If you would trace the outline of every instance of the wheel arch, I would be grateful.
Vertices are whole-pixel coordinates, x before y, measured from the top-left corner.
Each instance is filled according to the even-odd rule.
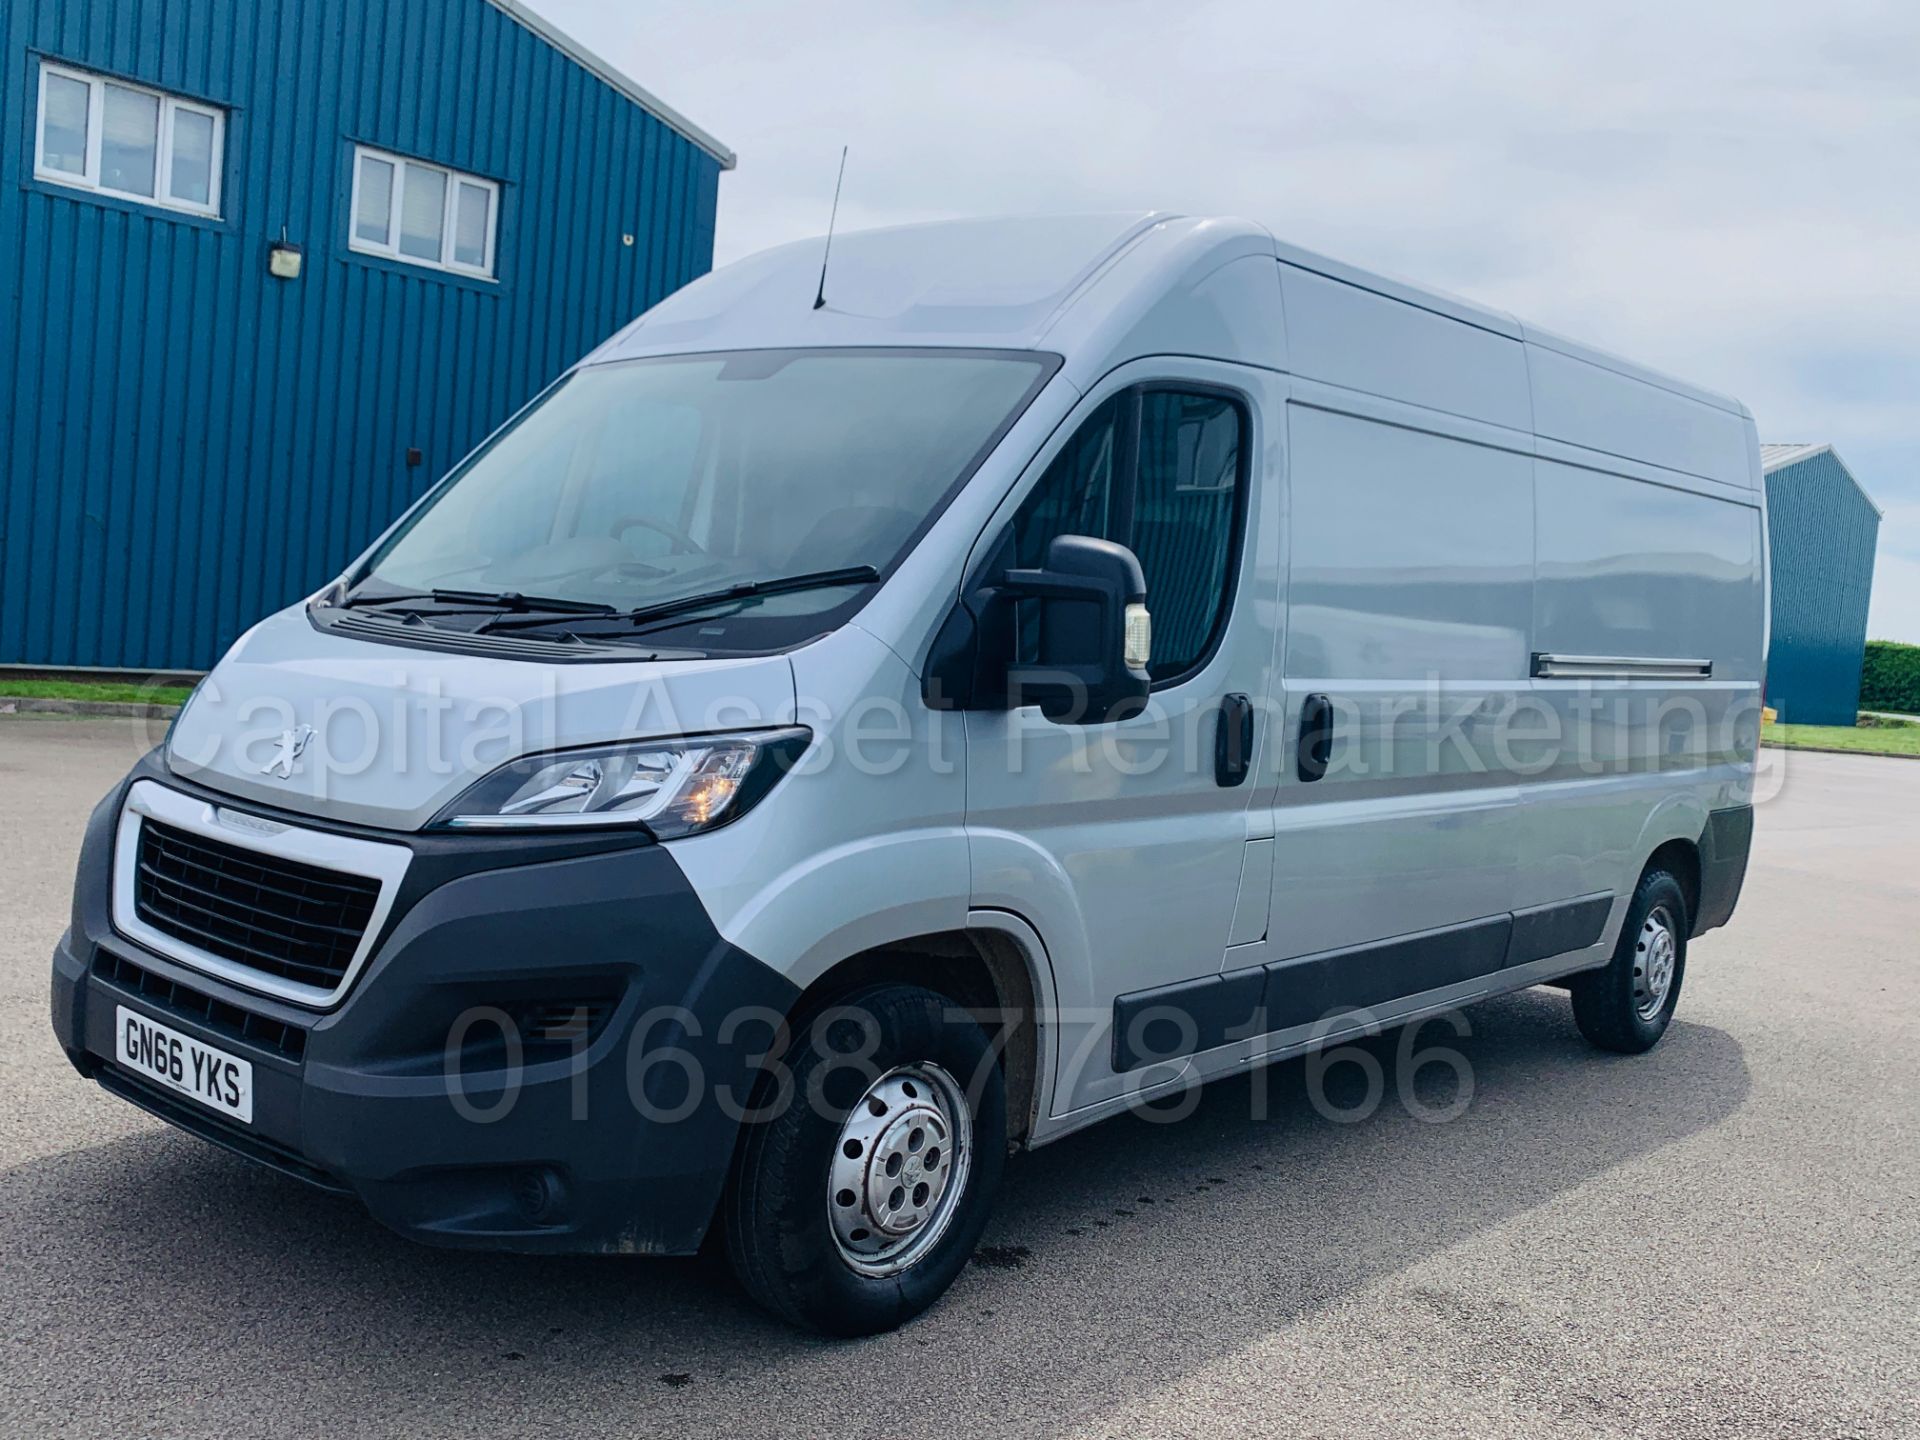
[[[1639,865],[1621,876],[1622,894],[1629,893],[1651,865],[1662,864],[1674,872],[1687,896],[1691,920],[1698,913],[1702,875],[1701,841],[1709,822],[1709,811],[1698,795],[1688,791],[1669,795],[1650,812],[1630,855],[1641,857]]]
[[[1008,1138],[1012,1144],[1024,1147],[1038,1122],[1051,1083],[1050,1040],[1045,1021],[1053,1003],[1053,988],[1044,953],[1037,950],[1037,937],[1014,917],[1006,915],[1004,924],[990,913],[966,927],[904,936],[862,949],[827,967],[807,985],[788,1011],[796,1025],[837,997],[872,984],[895,982],[920,985],[955,1000],[984,1028],[1001,1059],[1006,1084]]]
[[[1699,918],[1702,876],[1702,863],[1698,841],[1677,837],[1663,842],[1653,850],[1641,872],[1643,876],[1651,869],[1662,868],[1673,874],[1680,885],[1687,907],[1687,926],[1690,933]]]

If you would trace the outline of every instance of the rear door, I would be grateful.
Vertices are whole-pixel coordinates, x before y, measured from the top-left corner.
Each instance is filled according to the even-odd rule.
[[[1015,911],[1040,932],[1056,980],[1061,1036],[1054,1114],[1100,1102],[1139,1082],[1140,1066],[1128,1058],[1116,1066],[1111,1032],[1116,999],[1172,986],[1216,984],[1241,900],[1256,756],[1233,753],[1223,769],[1216,744],[1223,716],[1238,717],[1240,698],[1267,694],[1272,662],[1278,532],[1261,400],[1276,378],[1225,364],[1186,359],[1132,362],[1094,388],[1003,506],[975,557],[983,572],[1039,563],[1056,534],[1085,534],[1127,543],[1141,559],[1153,621],[1153,692],[1145,714],[1113,725],[1054,725],[1032,707],[965,714],[973,905]],[[1268,879],[1263,871],[1249,893],[1263,915]],[[1030,628],[1019,643],[1031,657]]]

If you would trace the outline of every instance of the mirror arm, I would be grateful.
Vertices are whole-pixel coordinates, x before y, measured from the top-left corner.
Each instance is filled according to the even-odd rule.
[[[986,593],[1003,595],[1012,600],[1051,599],[1100,603],[1104,613],[1112,610],[1115,593],[1111,585],[1102,579],[1061,574],[1040,570],[1008,570],[994,591]]]

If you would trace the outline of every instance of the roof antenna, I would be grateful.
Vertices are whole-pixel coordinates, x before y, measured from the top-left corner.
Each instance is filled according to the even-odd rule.
[[[822,265],[817,293],[812,309],[818,310],[825,307],[824,289],[833,233],[837,219],[837,209],[844,177],[848,148],[844,144],[842,153],[823,254]]]

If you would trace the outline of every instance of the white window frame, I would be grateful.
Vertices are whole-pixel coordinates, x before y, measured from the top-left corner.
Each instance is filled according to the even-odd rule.
[[[114,76],[89,71],[41,58],[35,110],[34,176],[38,180],[148,206],[214,219],[220,218],[226,120],[224,109]],[[107,85],[157,99],[159,115],[156,142],[155,194],[149,195],[120,190],[101,182],[104,94]],[[87,133],[84,174],[49,167],[45,162],[47,80],[50,75],[88,86]],[[174,120],[181,110],[209,118],[213,125],[208,202],[204,205],[171,195]]]
[[[348,245],[354,251],[406,264],[489,281],[495,281],[496,242],[501,201],[501,185],[496,181],[434,163],[357,143],[353,146],[351,192],[348,220]],[[441,255],[437,261],[405,253],[400,248],[401,214],[407,168],[439,173],[446,180],[441,225]],[[472,185],[489,195],[483,265],[473,266],[455,261],[455,224],[461,185]],[[359,217],[361,212],[363,159],[380,161],[393,167],[388,196],[387,242],[383,244],[363,239],[359,233]]]

